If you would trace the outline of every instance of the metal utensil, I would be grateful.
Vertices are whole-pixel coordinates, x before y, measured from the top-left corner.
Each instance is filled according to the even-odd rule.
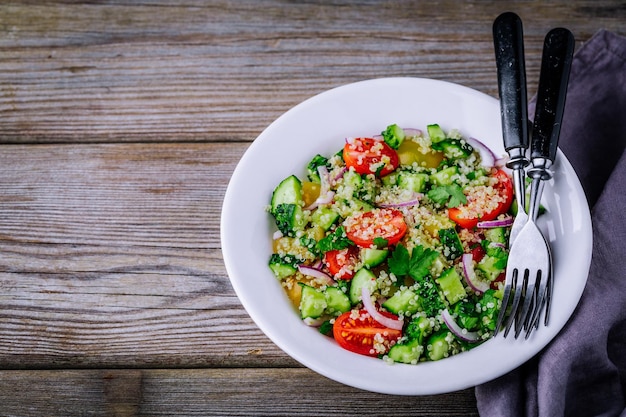
[[[528,146],[528,127],[527,94],[522,22],[518,15],[512,12],[505,12],[496,18],[493,25],[493,36],[498,80],[504,147],[509,155],[509,159],[506,165],[513,171],[513,179],[518,210],[511,231],[509,241],[509,247],[528,219],[525,209],[525,176],[524,169],[529,163],[526,154]]]
[[[532,167],[527,173],[532,179],[528,220],[513,243],[510,252],[507,267],[504,293],[498,323],[506,315],[510,296],[513,292],[513,300],[505,328],[505,338],[514,322],[516,339],[524,328],[527,332],[526,337],[530,335],[537,322],[542,310],[551,296],[552,256],[549,244],[536,224],[539,204],[545,181],[552,179],[553,174],[550,169],[554,162],[557,150],[574,47],[574,37],[568,29],[557,28],[550,31],[545,37],[531,144]]]

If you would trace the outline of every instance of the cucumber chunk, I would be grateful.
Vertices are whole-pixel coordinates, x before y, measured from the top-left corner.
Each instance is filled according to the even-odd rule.
[[[324,231],[328,231],[333,224],[340,218],[339,214],[330,208],[322,206],[318,208],[313,213],[311,217],[311,221],[316,225],[320,226]]]
[[[507,230],[503,227],[496,227],[494,228],[485,229],[484,232],[485,238],[491,242],[507,245],[508,243]]]
[[[434,173],[430,175],[430,179],[432,183],[439,186],[450,185],[454,182],[454,178],[458,173],[458,168],[455,166],[450,166]]]
[[[430,138],[432,143],[436,143],[442,141],[446,139],[446,135],[442,129],[438,124],[429,124],[431,125],[427,125],[427,132]]]
[[[409,288],[399,290],[391,297],[385,301],[382,305],[388,311],[397,315],[402,314],[409,316],[415,314],[420,308],[419,298],[418,294]]]
[[[433,143],[432,148],[435,150],[443,151],[444,155],[448,158],[453,159],[466,158],[471,155],[473,151],[473,147],[463,140],[461,139],[452,139],[448,138],[437,143]]]
[[[466,292],[461,280],[460,276],[454,267],[452,267],[444,271],[436,280],[448,302],[452,305],[466,297]]]
[[[388,249],[364,248],[362,248],[360,252],[360,257],[365,267],[372,268],[381,264],[387,258],[388,254]]]
[[[408,364],[416,364],[421,356],[424,347],[420,344],[418,339],[413,339],[400,343],[398,343],[391,347],[388,353],[388,357],[395,362],[403,363]]]
[[[296,273],[297,269],[296,267],[297,263],[295,258],[290,255],[282,256],[275,253],[271,255],[269,262],[269,266],[272,271],[277,278],[281,280]]]
[[[324,312],[327,307],[326,295],[323,292],[303,283],[299,283],[302,287],[301,301],[299,307],[302,318],[319,318]]]
[[[428,358],[433,361],[442,359],[448,355],[450,346],[448,340],[447,342],[447,337],[450,332],[447,330],[440,330],[439,332],[435,333],[428,338],[426,343],[427,349],[426,347]]]
[[[455,228],[449,228],[445,229],[439,229],[438,232],[439,238],[442,244],[444,249],[443,254],[445,258],[451,261],[455,260],[463,254],[463,247],[461,241]]]
[[[408,171],[402,171],[398,176],[397,184],[400,188],[419,193],[423,192],[425,190],[429,177],[426,173],[419,173]]]
[[[271,208],[273,213],[276,210],[279,204],[294,204],[299,206],[303,203],[301,191],[302,187],[301,181],[294,175],[291,175],[280,182],[273,192],[271,202]]]
[[[326,299],[327,307],[327,313],[332,314],[343,313],[349,311],[351,308],[351,303],[349,298],[340,288],[334,287],[327,287],[324,293]]]
[[[358,304],[362,299],[362,288],[365,286],[370,289],[370,292],[372,292],[377,288],[376,277],[369,269],[365,268],[360,268],[355,274],[351,281],[351,284],[349,292],[349,297],[352,305]]]

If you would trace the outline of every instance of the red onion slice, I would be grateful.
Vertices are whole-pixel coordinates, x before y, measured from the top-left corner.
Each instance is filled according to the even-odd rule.
[[[329,204],[331,203],[335,195],[335,192],[331,191],[327,191],[324,195],[320,194],[320,196],[310,205],[306,207],[305,206],[305,210],[312,210],[316,208],[320,205],[324,205]]]
[[[403,128],[404,134],[405,132],[405,137],[411,137],[418,136],[422,136],[422,130],[414,128]]]
[[[319,269],[304,265],[298,265],[298,271],[304,275],[310,276],[319,279],[323,283],[327,285],[331,285],[335,284],[335,282],[330,275],[327,274],[323,271]]]
[[[505,218],[487,221],[482,221],[477,223],[477,227],[480,228],[486,228],[507,227],[512,226],[512,225],[514,221],[513,217],[509,216],[506,216]]]
[[[470,137],[464,140],[480,153],[481,159],[481,165],[488,168],[491,168],[495,166],[497,158],[493,151],[482,142],[475,138]]]
[[[364,307],[373,319],[382,325],[391,329],[398,330],[402,330],[404,324],[403,320],[397,319],[393,319],[382,314],[378,310],[374,304],[371,299],[371,294],[369,290],[365,284],[362,288],[362,299]]]
[[[476,292],[482,294],[490,288],[490,284],[486,282],[479,280],[476,276],[473,265],[473,259],[472,254],[467,253],[463,254],[461,260],[463,272],[464,277],[469,286]]]
[[[339,169],[337,173],[333,179],[333,182],[335,182],[342,178],[347,170],[348,170],[347,167],[344,166]]]
[[[472,343],[477,342],[481,340],[480,335],[476,332],[469,331],[465,329],[458,325],[448,310],[449,309],[444,309],[441,314],[443,320],[453,334],[458,338],[464,341]]]

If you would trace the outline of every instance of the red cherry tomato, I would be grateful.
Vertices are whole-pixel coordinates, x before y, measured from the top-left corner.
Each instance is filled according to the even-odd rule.
[[[468,203],[464,206],[447,209],[449,218],[462,227],[469,229],[476,227],[477,223],[481,221],[486,221],[493,220],[501,214],[506,213],[509,209],[513,200],[513,187],[511,179],[503,170],[498,170],[493,176],[498,180],[494,186],[501,200],[495,207],[486,212],[480,210],[480,205],[484,203],[484,197],[480,196],[468,196]],[[478,213],[469,216],[465,213],[469,212],[474,213]]]
[[[407,226],[402,214],[399,210],[387,208],[383,208],[365,212],[359,212],[352,216],[346,219],[344,223],[345,231],[348,238],[358,246],[366,248],[372,247],[376,238],[380,238],[385,240],[388,246],[393,245],[400,241],[407,231]]]
[[[332,276],[337,279],[348,280],[352,278],[354,274],[356,264],[358,260],[358,250],[354,245],[349,248],[329,251],[324,254],[324,262]]]
[[[381,177],[393,172],[399,165],[399,158],[397,152],[383,141],[370,138],[356,138],[345,144],[343,151],[343,156],[345,163],[348,168],[353,168],[358,174],[374,174]]]
[[[333,328],[333,336],[340,346],[346,349],[359,354],[370,356],[377,356],[382,353],[386,353],[391,346],[391,343],[397,341],[402,335],[402,331],[388,328],[374,320],[366,310],[360,310],[358,313],[358,318],[354,318],[351,311],[340,315],[335,321]],[[383,348],[385,352],[380,352],[375,347],[375,337],[379,340],[376,347]],[[381,311],[382,314],[391,318],[398,318],[390,313]]]

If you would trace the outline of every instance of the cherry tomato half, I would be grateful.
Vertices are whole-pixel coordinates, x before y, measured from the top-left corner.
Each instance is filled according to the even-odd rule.
[[[354,274],[356,264],[358,260],[358,249],[354,246],[345,249],[328,251],[324,255],[324,262],[332,276],[337,279],[348,280],[352,278]]]
[[[343,151],[343,156],[345,163],[348,168],[353,168],[358,174],[374,174],[381,177],[393,172],[399,165],[399,158],[397,152],[383,141],[370,138],[356,138],[345,144]]]
[[[381,353],[385,353],[391,347],[391,343],[397,341],[402,335],[402,331],[388,328],[374,320],[366,310],[360,310],[358,313],[358,318],[354,319],[352,311],[344,313],[337,318],[333,326],[333,336],[340,346],[350,351],[360,354],[370,356],[377,356]],[[378,347],[385,347],[385,352],[379,352],[374,348],[376,335],[380,335]],[[398,318],[390,313],[382,311],[380,313],[391,318]]]
[[[480,213],[479,205],[484,202],[479,195],[475,199],[470,200],[472,196],[468,196],[469,201],[465,206],[452,208],[448,209],[448,217],[460,226],[464,228],[470,229],[475,227],[479,221],[489,221],[508,211],[513,200],[513,187],[511,178],[502,170],[498,170],[493,176],[498,180],[494,187],[501,199],[497,206],[486,212]],[[468,211],[473,212],[478,212],[479,214],[471,216],[464,214]]]
[[[348,238],[358,246],[366,248],[373,247],[375,238],[380,238],[386,240],[388,246],[393,245],[400,241],[407,231],[407,226],[402,214],[399,210],[387,208],[380,208],[365,212],[359,212],[347,218],[344,224],[346,234]]]

